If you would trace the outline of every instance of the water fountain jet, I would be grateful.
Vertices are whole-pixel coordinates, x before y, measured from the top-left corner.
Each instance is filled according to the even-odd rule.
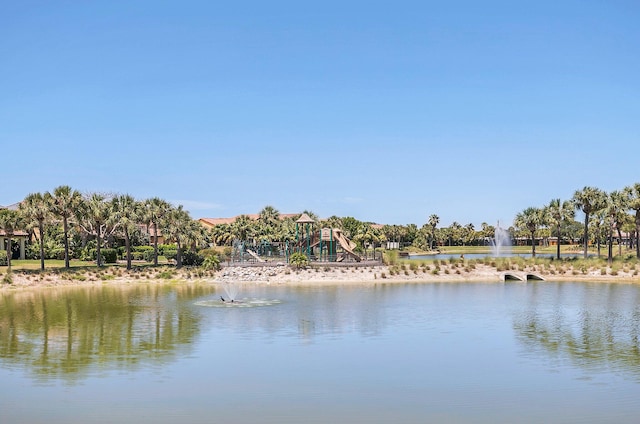
[[[493,257],[509,256],[511,253],[511,236],[508,230],[500,227],[499,221],[495,229],[494,237],[491,241],[491,249]]]

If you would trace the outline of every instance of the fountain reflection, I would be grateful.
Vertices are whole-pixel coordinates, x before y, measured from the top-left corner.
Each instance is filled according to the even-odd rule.
[[[199,331],[200,318],[189,306],[189,300],[211,293],[212,287],[191,285],[177,286],[149,285],[134,285],[84,288],[66,288],[0,293],[0,358],[3,366],[27,369],[40,378],[61,378],[72,382],[99,370],[124,369],[129,370],[151,362],[164,362],[172,359],[179,352],[188,349]]]

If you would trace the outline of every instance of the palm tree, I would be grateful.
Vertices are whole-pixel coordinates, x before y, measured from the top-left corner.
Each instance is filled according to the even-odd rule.
[[[8,241],[8,245],[6,249],[7,263],[9,271],[11,269],[12,249],[12,238],[16,231],[20,226],[21,222],[19,213],[16,210],[2,209],[0,211],[0,227],[4,232],[6,236]]]
[[[471,223],[469,223],[462,228],[463,238],[463,245],[467,244],[465,243],[471,244],[476,238],[476,233],[474,225]]]
[[[104,195],[97,193],[93,193],[86,199],[83,217],[85,218],[86,222],[83,227],[88,234],[96,234],[96,259],[98,268],[102,266],[101,249],[103,231],[110,219],[110,213],[109,206]]]
[[[462,225],[456,221],[455,221],[450,225],[449,230],[449,245],[452,246],[454,242],[456,243],[461,240],[462,236]]]
[[[585,186],[582,190],[579,190],[574,193],[572,200],[575,209],[581,209],[585,216],[584,223],[584,258],[588,258],[588,245],[589,237],[588,233],[589,225],[589,219],[592,214],[600,210],[604,207],[605,193],[597,188]]]
[[[434,245],[436,228],[439,223],[440,219],[438,215],[434,214],[433,214],[429,216],[428,223],[431,229],[430,234],[429,249],[433,251]]]
[[[231,229],[234,237],[244,242],[246,242],[250,235],[253,235],[254,229],[254,224],[250,217],[244,214],[237,217],[235,221],[231,225]]]
[[[177,247],[176,268],[182,268],[182,246],[189,240],[193,240],[196,236],[195,232],[200,230],[196,230],[196,225],[202,229],[202,226],[191,219],[188,212],[184,210],[182,205],[180,205],[176,208],[171,208],[161,221],[161,224],[163,233],[167,238],[175,241]]]
[[[267,206],[259,212],[257,222],[253,223],[256,231],[256,235],[260,242],[268,243],[270,244],[280,238],[281,232],[280,212],[271,206]]]
[[[231,226],[228,224],[220,224],[213,226],[210,230],[210,235],[213,242],[216,246],[231,245],[233,238],[233,234],[231,231]]]
[[[139,202],[136,202],[132,196],[128,195],[120,195],[115,197],[111,200],[110,209],[111,209],[109,218],[113,226],[116,226],[121,229],[125,239],[126,259],[126,266],[127,270],[131,270],[131,235],[138,227],[139,216],[141,207]]]
[[[272,206],[265,206],[259,213],[258,220],[266,224],[275,226],[278,222],[280,218],[280,212]]]
[[[531,236],[532,248],[532,257],[535,257],[536,252],[535,251],[535,234],[538,228],[546,222],[543,210],[535,207],[530,207],[517,214],[514,220],[514,225],[522,231],[527,230]]]
[[[625,222],[628,214],[626,212],[629,208],[632,192],[628,189],[624,189],[621,191],[614,191],[610,193],[607,199],[605,212],[606,210],[607,221],[609,225],[608,230],[608,261],[610,265],[613,260],[613,232],[614,228],[617,229],[619,244],[619,250],[618,254],[622,256],[621,229]]]
[[[369,223],[363,223],[360,227],[358,232],[354,238],[354,241],[361,243],[366,255],[366,248],[368,244],[373,244],[374,256],[376,243],[382,242],[382,238],[378,231]]]
[[[636,250],[636,257],[640,260],[640,183],[636,183],[627,189],[631,192],[631,197],[629,205],[631,209],[635,211],[635,234],[636,238],[635,242]]]
[[[158,266],[158,228],[161,221],[169,212],[172,208],[169,203],[157,197],[145,200],[142,214],[143,220],[147,225],[153,228],[154,239],[153,243],[154,249],[154,265]]]
[[[63,225],[65,257],[65,268],[69,268],[69,258],[70,260],[69,250],[68,231],[69,219],[73,217],[82,204],[82,195],[77,191],[72,189],[68,186],[60,186],[55,188],[52,197],[51,209],[54,215],[60,217],[62,220]]]
[[[51,217],[51,208],[52,198],[49,193],[42,194],[40,193],[30,193],[20,204],[19,209],[26,222],[30,223],[38,227],[38,231],[40,250],[40,266],[41,270],[45,270],[44,239],[44,228],[45,224]]]
[[[573,219],[575,215],[575,211],[572,203],[568,201],[561,202],[561,199],[552,199],[548,206],[546,206],[546,214],[550,225],[555,228],[557,240],[557,249],[556,256],[558,260],[561,258],[561,248],[562,226],[568,221]]]

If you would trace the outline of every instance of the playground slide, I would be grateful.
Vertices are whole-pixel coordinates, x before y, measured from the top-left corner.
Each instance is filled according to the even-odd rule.
[[[361,262],[361,257],[354,252],[353,249],[353,244],[345,238],[342,234],[343,233],[337,233],[336,235],[335,233],[335,238],[341,246],[345,252],[349,253],[357,262]],[[342,261],[339,258],[338,261]]]
[[[259,262],[266,262],[261,258],[256,254],[256,253],[249,249],[246,249],[246,252],[250,254],[253,257]]]

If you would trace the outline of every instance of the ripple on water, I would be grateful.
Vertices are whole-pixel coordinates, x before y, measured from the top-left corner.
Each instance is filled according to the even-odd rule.
[[[199,306],[217,308],[249,308],[271,306],[276,305],[281,303],[281,301],[277,299],[246,298],[233,301],[223,301],[218,299],[210,300],[204,300],[196,302],[195,301],[195,305]]]

